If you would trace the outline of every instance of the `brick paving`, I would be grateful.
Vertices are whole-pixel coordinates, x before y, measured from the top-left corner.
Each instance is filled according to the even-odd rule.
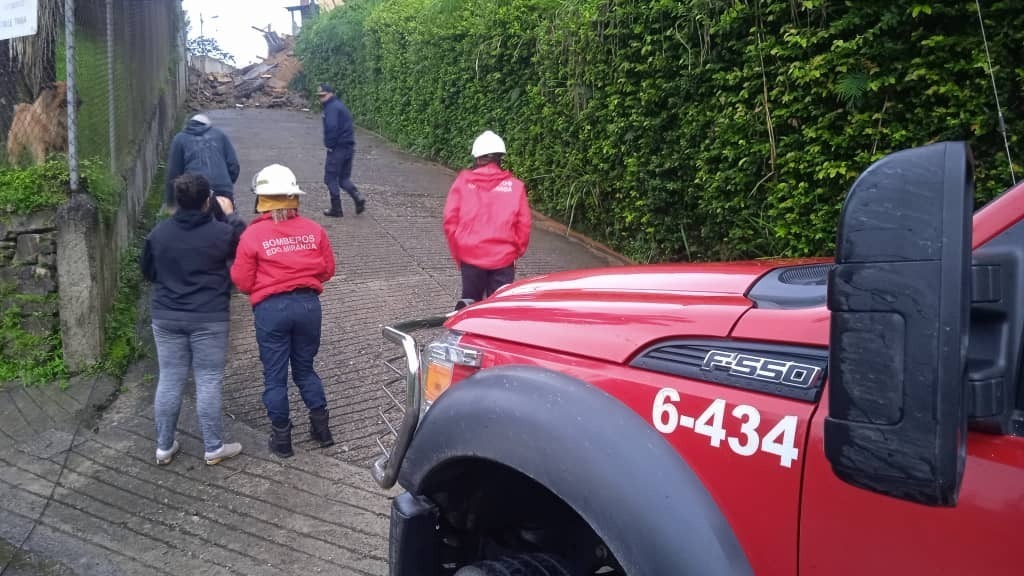
[[[303,199],[303,213],[326,226],[338,261],[338,276],[327,285],[323,294],[324,332],[316,367],[324,381],[338,443],[326,452],[331,456],[363,467],[378,455],[375,438],[384,431],[376,409],[386,402],[380,386],[387,377],[381,363],[380,325],[449,311],[459,296],[459,280],[440,227],[444,201],[455,172],[397,151],[390,144],[369,132],[358,130],[353,181],[368,198],[367,211],[356,217],[351,200],[343,194],[345,216],[341,219],[325,218],[320,212],[328,204],[327,188],[322,182],[323,151],[319,116],[285,111],[223,111],[211,113],[212,120],[229,134],[238,145],[242,173],[238,183],[249,183],[255,170],[275,161],[291,166],[308,196]],[[246,423],[263,430],[269,429],[261,401],[262,378],[250,308],[245,297],[237,294],[233,303],[232,345],[225,384],[226,409]],[[520,263],[519,278],[566,269],[610,265],[610,259],[545,228],[534,226],[529,250]],[[250,212],[253,200],[245,185],[236,186],[236,202]],[[304,418],[305,410],[293,386],[290,399],[294,418]],[[272,137],[268,138],[267,126],[273,126]]]
[[[8,543],[0,548],[0,574],[64,575],[157,574],[303,574],[386,575],[387,495],[373,485],[364,470],[315,454],[301,453],[286,462],[272,459],[262,447],[265,437],[242,423],[227,421],[227,438],[243,442],[244,454],[217,466],[205,466],[192,398],[186,396],[177,436],[182,448],[171,464],[160,468],[153,460],[154,440],[152,405],[154,362],[149,360],[137,365],[125,380],[120,397],[97,419],[94,414],[117,389],[117,383],[103,378],[77,380],[66,393],[52,388],[14,389],[0,392],[0,505],[0,537]]]
[[[192,397],[187,393],[179,422],[180,452],[172,464],[160,468],[154,461],[155,436],[152,409],[156,365],[145,318],[140,324],[147,358],[134,366],[121,383],[102,377],[75,378],[68,389],[0,387],[0,576],[197,574],[202,575],[325,574],[386,575],[389,498],[398,491],[382,492],[371,480],[366,464],[376,456],[375,437],[383,431],[376,410],[383,403],[380,324],[448,311],[458,295],[458,279],[447,253],[439,222],[445,194],[455,175],[449,170],[402,154],[374,135],[359,130],[354,182],[368,195],[368,211],[356,218],[351,201],[345,199],[346,217],[337,221],[319,215],[328,202],[322,174],[319,118],[305,113],[263,110],[211,111],[210,115],[235,141],[243,168],[236,196],[243,215],[251,218],[252,196],[246,191],[254,171],[276,161],[291,166],[308,192],[304,212],[326,225],[338,258],[338,276],[328,284],[323,297],[324,333],[317,365],[326,385],[338,445],[328,450],[315,450],[305,438],[304,410],[293,389],[292,408],[298,419],[296,457],[283,461],[269,456],[265,445],[267,427],[260,398],[262,381],[250,309],[244,296],[235,295],[232,306],[232,337],[225,389],[226,439],[243,442],[244,454],[215,467],[205,466]],[[561,269],[606,265],[615,261],[537,226],[530,251],[521,263],[520,277]]]

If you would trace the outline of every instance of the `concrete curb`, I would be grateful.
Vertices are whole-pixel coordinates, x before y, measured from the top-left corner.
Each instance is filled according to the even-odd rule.
[[[609,247],[585,235],[570,229],[565,225],[541,213],[535,209],[531,209],[534,221],[539,227],[546,230],[560,235],[584,246],[607,257],[613,263],[620,265],[636,265],[637,262],[615,251]]]

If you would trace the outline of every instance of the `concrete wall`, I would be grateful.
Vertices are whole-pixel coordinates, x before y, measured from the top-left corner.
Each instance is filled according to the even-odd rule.
[[[189,55],[190,65],[195,69],[208,74],[230,74],[238,70],[231,65],[215,58],[203,55],[195,56]]]
[[[186,91],[184,46],[180,45],[181,64],[177,68],[178,77],[169,79],[165,90],[153,108],[146,134],[130,165],[119,167],[125,183],[119,211],[106,223],[92,198],[84,194],[75,194],[56,214],[57,241],[56,258],[58,283],[60,287],[60,322],[65,363],[72,372],[78,371],[101,359],[104,349],[104,322],[117,292],[120,255],[134,239],[136,228],[143,214],[143,207],[159,164],[164,160],[166,149],[175,129],[178,115],[184,106]]]

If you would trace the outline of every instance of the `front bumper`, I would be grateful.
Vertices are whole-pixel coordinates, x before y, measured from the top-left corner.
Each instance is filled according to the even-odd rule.
[[[436,574],[439,563],[436,526],[438,521],[438,509],[434,504],[425,498],[412,495],[405,491],[394,499],[390,518],[389,551],[389,567],[391,576],[432,576]]]

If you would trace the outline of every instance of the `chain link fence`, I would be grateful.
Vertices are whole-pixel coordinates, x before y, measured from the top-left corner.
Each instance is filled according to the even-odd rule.
[[[133,242],[147,197],[184,100],[183,19],[180,0],[1,0],[0,31],[17,37],[0,42],[0,325],[0,380],[23,376],[27,366],[77,371],[92,365],[103,357],[108,314],[114,305],[122,263],[131,261]],[[50,362],[50,354],[59,344],[64,362]],[[25,351],[41,350],[41,358]],[[24,302],[31,302],[35,308],[23,308]]]
[[[112,176],[119,176],[131,166],[155,113],[165,113],[158,103],[165,90],[173,90],[181,53],[183,21],[179,0],[39,0],[39,28],[36,35],[0,42],[0,166],[26,167],[67,156],[74,186],[76,168],[82,163],[94,170],[100,167]],[[68,101],[77,101],[71,133],[71,143],[68,137]],[[77,100],[68,97],[69,87],[77,94]],[[71,18],[65,9],[72,6]],[[66,25],[73,26],[69,36]]]

